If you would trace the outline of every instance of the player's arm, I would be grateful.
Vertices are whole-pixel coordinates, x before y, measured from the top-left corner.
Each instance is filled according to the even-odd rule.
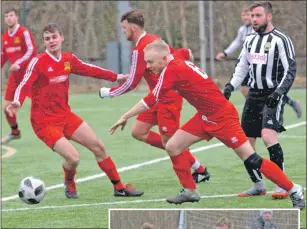
[[[118,79],[118,74],[112,71],[99,67],[95,65],[90,64],[82,61],[74,55],[72,53],[71,68],[71,73],[74,73],[83,76],[96,78],[114,82]]]
[[[5,49],[2,47],[4,47],[2,42],[1,58],[1,68],[2,68],[4,64],[5,64],[8,59]]]
[[[130,69],[129,75],[127,79],[124,83],[117,86],[111,88],[107,88],[105,87],[101,88],[99,93],[101,98],[119,96],[132,90],[138,85],[142,78],[145,72],[146,68],[146,63],[144,59],[144,55],[143,52],[139,52],[138,50],[134,50],[132,56],[132,63]]]
[[[288,92],[293,83],[295,79],[296,73],[296,62],[295,51],[291,40],[287,37],[283,38],[281,38],[277,44],[279,52],[279,57],[281,61],[282,65],[284,69],[284,75],[276,90],[276,92],[280,94],[280,95],[285,94]]]
[[[248,40],[246,40],[241,52],[238,58],[238,61],[235,67],[235,71],[230,81],[230,82],[225,85],[224,94],[224,96],[227,98],[225,99],[229,99],[231,95],[232,90],[233,91],[241,85],[245,78],[249,70],[249,63],[247,57],[248,52],[247,50]]]
[[[225,56],[231,55],[233,53],[239,48],[242,47],[242,42],[243,44],[242,40],[244,39],[242,39],[244,35],[243,33],[244,27],[240,27],[237,32],[237,36],[236,37],[231,43],[224,51]]]
[[[176,81],[174,74],[172,74],[172,70],[166,68],[161,74],[158,82],[156,86],[152,92],[148,92],[150,93],[140,101],[132,108],[121,117],[110,129],[110,133],[113,134],[119,126],[122,126],[121,130],[123,130],[126,124],[128,119],[137,115],[141,113],[154,106],[159,100],[159,99],[163,98],[164,94],[170,90],[173,89]]]
[[[20,67],[25,67],[26,64],[36,51],[36,46],[35,46],[33,37],[28,30],[26,30],[23,32],[24,44],[25,42],[26,51],[24,55],[20,58],[15,61],[13,65],[18,65]]]
[[[288,92],[292,85],[294,81],[296,74],[296,60],[294,48],[291,40],[287,37],[283,37],[277,42],[277,46],[279,51],[279,57],[281,61],[282,65],[284,69],[284,73],[283,77],[281,81],[274,92],[269,96],[266,102],[267,106],[271,108],[275,108],[278,104],[281,98],[281,95],[288,93]]]
[[[27,93],[32,86],[35,81],[37,80],[38,76],[38,69],[37,65],[38,59],[34,57],[30,62],[28,65],[26,72],[23,79],[15,91],[14,100],[6,109],[11,117],[12,116],[18,111],[18,110],[22,105],[26,97]]]

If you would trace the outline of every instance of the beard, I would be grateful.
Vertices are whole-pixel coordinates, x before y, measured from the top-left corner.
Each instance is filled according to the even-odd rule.
[[[267,20],[266,22],[257,28],[253,28],[255,27],[252,28],[259,34],[265,33],[264,32],[266,29],[268,25],[268,24]]]

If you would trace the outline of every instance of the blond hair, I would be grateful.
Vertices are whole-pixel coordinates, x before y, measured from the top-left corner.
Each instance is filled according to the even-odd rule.
[[[217,221],[215,226],[220,226],[227,225],[229,229],[232,229],[233,227],[232,223],[228,218],[224,217],[221,218]]]
[[[159,38],[160,39],[158,39],[153,42],[149,44],[144,48],[144,52],[148,52],[149,50],[153,50],[159,53],[161,53],[161,55],[165,55],[165,56],[169,54],[170,54],[170,50],[168,44],[163,40]]]
[[[143,224],[141,228],[142,229],[157,229],[155,226],[147,222]]]

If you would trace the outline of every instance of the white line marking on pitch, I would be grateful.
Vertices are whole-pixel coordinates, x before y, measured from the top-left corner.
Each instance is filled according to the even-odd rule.
[[[162,161],[169,160],[169,156],[165,156],[165,157],[155,159],[145,162],[125,167],[120,168],[119,167],[118,172],[122,172],[142,167],[146,165],[155,164]],[[94,175],[83,178],[77,179],[75,182],[80,183],[91,180],[106,176],[106,174],[104,173],[101,173]],[[201,147],[191,150],[192,153],[194,153],[205,150],[221,146],[225,145],[222,143],[217,143],[215,144],[210,145],[202,147]],[[290,129],[305,125],[306,125],[306,121],[294,124],[285,127],[286,129]],[[61,188],[65,187],[64,186],[63,184],[58,184],[56,185],[50,186],[45,189],[47,190],[51,190]],[[2,198],[1,201],[5,201],[17,199],[19,195],[13,195],[11,196]]]
[[[1,159],[10,157],[16,153],[16,149],[15,149],[11,147],[1,145],[2,148],[8,151],[4,154],[2,156],[1,154]]]
[[[2,212],[11,212],[20,211],[37,210],[56,209],[70,208],[81,207],[89,207],[105,205],[116,205],[121,204],[119,205],[128,204],[142,203],[155,202],[164,202],[167,200],[165,199],[152,199],[142,200],[140,199],[138,200],[125,201],[109,202],[91,203],[87,204],[83,204],[63,205],[48,206],[28,208],[29,207],[23,208],[3,209],[2,208]],[[238,195],[236,194],[221,194],[221,195],[201,196],[201,199],[205,199],[222,198],[236,197]],[[268,194],[273,192],[271,191],[266,193],[268,193]]]

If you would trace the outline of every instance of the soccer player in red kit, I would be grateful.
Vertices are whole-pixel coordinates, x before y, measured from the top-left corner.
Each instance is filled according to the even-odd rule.
[[[9,69],[10,73],[6,90],[4,98],[4,112],[6,116],[7,121],[11,128],[11,133],[1,139],[1,144],[7,143],[15,139],[20,139],[21,137],[20,131],[18,127],[17,120],[16,116],[10,117],[6,111],[6,107],[13,101],[15,91],[24,76],[27,65],[32,58],[36,55],[36,46],[32,35],[30,31],[26,28],[18,24],[18,12],[15,8],[10,8],[4,12],[4,16],[5,24],[9,27],[2,35],[1,69],[8,59],[11,64]]]
[[[182,150],[189,147],[194,143],[204,139],[208,141],[214,137],[218,139],[227,146],[233,149],[236,153],[244,162],[245,167],[255,169],[261,172],[269,179],[279,186],[288,191],[293,204],[293,207],[303,209],[305,205],[302,186],[292,183],[278,166],[273,162],[259,156],[254,150],[244,133],[240,125],[238,114],[233,104],[226,99],[213,81],[200,69],[192,63],[175,58],[171,55],[168,45],[160,39],[148,45],[144,48],[146,65],[156,74],[160,74],[159,80],[154,90],[150,93],[130,110],[123,115],[119,120],[110,130],[111,134],[120,126],[124,128],[128,119],[154,106],[159,100],[163,98],[168,91],[174,89],[193,106],[197,109],[197,113],[173,135],[166,145],[166,150],[172,159],[173,167],[183,187],[179,195],[166,199],[170,203],[180,204],[184,202],[192,202],[200,200],[200,195],[196,190],[196,186],[190,173],[189,158],[191,156]]]
[[[122,26],[127,40],[135,42],[135,45],[132,56],[132,63],[128,80],[122,84],[112,88],[106,88],[104,87],[100,89],[100,98],[119,96],[132,90],[138,85],[143,77],[146,81],[150,90],[153,90],[159,78],[146,69],[146,63],[144,59],[144,54],[143,50],[146,46],[148,44],[158,39],[159,37],[155,35],[147,33],[144,29],[145,20],[144,17],[143,10],[138,9],[125,13],[121,18]],[[180,114],[182,107],[183,99],[174,90],[170,90],[165,96],[163,100],[159,101],[157,105],[151,109],[139,115],[132,128],[132,136],[137,139],[160,149],[165,149],[165,144],[180,126]],[[196,183],[209,180],[210,175],[206,168],[200,164],[196,158],[192,155],[190,158],[190,164],[192,169],[194,170],[193,177]],[[170,47],[171,51],[177,56],[188,60],[193,57],[189,49],[180,49],[175,51],[172,47]],[[160,134],[157,133],[151,130],[156,124],[158,126]],[[187,148],[186,150],[190,155],[190,152]]]
[[[120,75],[97,66],[85,63],[80,60],[70,52],[62,52],[61,47],[64,37],[61,29],[55,24],[49,24],[43,30],[43,40],[47,50],[33,58],[29,64],[24,77],[16,90],[14,100],[7,108],[10,115],[14,115],[21,106],[28,89],[31,89],[32,96],[31,119],[31,124],[36,135],[40,139],[50,148],[61,155],[65,160],[63,164],[65,191],[65,195],[69,198],[77,198],[76,186],[74,179],[76,172],[76,168],[79,162],[79,155],[76,149],[69,141],[69,139],[74,141],[84,146],[94,153],[98,164],[101,169],[109,178],[114,186],[114,196],[140,196],[144,192],[136,190],[132,187],[122,183],[114,163],[108,154],[103,144],[97,137],[90,126],[78,116],[71,111],[68,101],[69,75],[72,73],[111,81],[122,80],[128,75]]]

